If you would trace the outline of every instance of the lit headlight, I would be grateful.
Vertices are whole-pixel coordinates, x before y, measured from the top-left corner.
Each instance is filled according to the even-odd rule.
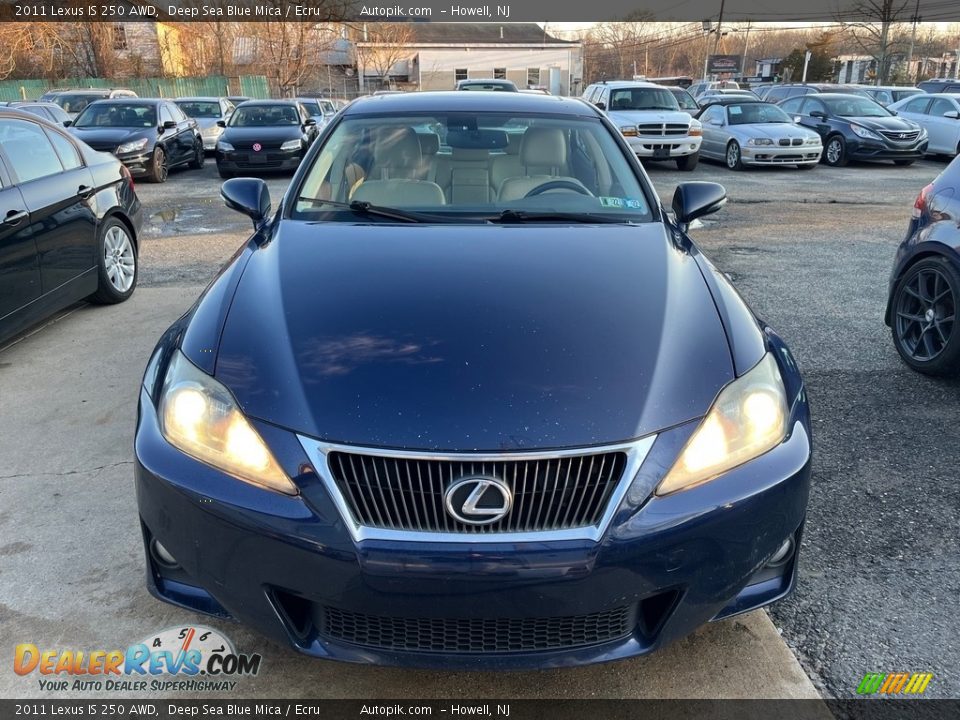
[[[770,146],[774,145],[774,141],[770,138],[752,138],[748,140],[748,145],[759,146]]]
[[[301,140],[297,139],[284,142],[280,147],[281,151],[288,151],[297,150],[301,149],[302,145]]]
[[[133,141],[120,145],[117,149],[117,154],[124,154],[144,150],[148,143],[148,138],[142,138],[142,139]]]
[[[722,390],[709,411],[687,443],[674,465],[657,488],[656,493],[661,496],[700,484],[765,453],[781,443],[786,435],[788,414],[786,394],[776,361],[772,354],[768,353],[756,366]]]
[[[853,132],[858,136],[862,138],[877,139],[881,139],[879,135],[868,129],[862,126],[852,123],[850,127]]]
[[[224,152],[230,152],[234,151],[234,147],[230,144],[226,142],[222,141],[218,141],[216,146],[217,150]]]
[[[213,378],[195,367],[181,352],[177,351],[169,365],[160,398],[159,407],[160,430],[169,443],[190,456],[250,483],[291,495],[297,494],[297,488],[282,470],[257,432],[242,414],[230,392]]]

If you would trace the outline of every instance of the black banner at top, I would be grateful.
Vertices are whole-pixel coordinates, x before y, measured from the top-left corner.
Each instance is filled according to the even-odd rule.
[[[948,22],[960,20],[960,3],[955,0],[927,0],[896,2],[891,5],[863,0],[806,0],[802,4],[785,0],[768,0],[761,4],[751,0],[612,0],[590,3],[579,0],[360,0],[0,0],[0,20],[34,22],[121,21],[230,21],[253,22],[277,21],[326,22],[334,21],[473,22],[591,22],[625,20],[676,21],[717,21],[722,13],[723,22],[821,22],[910,23],[915,16],[922,22]]]

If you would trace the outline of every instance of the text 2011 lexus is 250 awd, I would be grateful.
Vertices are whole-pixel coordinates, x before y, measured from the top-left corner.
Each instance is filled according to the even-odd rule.
[[[598,110],[578,100],[524,94],[460,92],[377,96],[354,102],[334,120],[309,152],[275,212],[262,181],[239,178],[223,184],[225,202],[252,217],[256,230],[191,309],[163,335],[144,373],[136,438],[136,481],[151,593],[164,600],[210,614],[233,617],[311,656],[355,662],[450,668],[536,668],[592,663],[648,653],[708,622],[769,604],[792,590],[808,496],[811,438],[806,395],[794,358],[776,333],[760,321],[685,234],[687,223],[722,206],[725,190],[712,182],[679,185],[670,219],[622,136]]]

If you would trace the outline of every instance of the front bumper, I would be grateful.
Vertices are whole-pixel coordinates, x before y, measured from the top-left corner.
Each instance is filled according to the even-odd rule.
[[[152,160],[152,154],[149,152],[137,152],[139,153],[125,154],[116,156],[119,161],[125,165],[132,175],[137,176],[145,174],[149,171]]]
[[[822,150],[822,145],[789,147],[775,146],[757,146],[743,145],[741,149],[741,162],[746,165],[781,165],[785,164],[802,165],[815,165],[820,161]]]
[[[847,140],[847,154],[851,159],[862,160],[888,160],[921,159],[925,156],[928,143],[928,138],[924,136],[916,142],[908,145],[897,145],[878,140],[857,138],[857,141]]]
[[[692,155],[699,151],[702,140],[702,136],[643,136],[629,137],[624,137],[637,157],[646,159],[665,160]]]
[[[786,595],[795,584],[796,552],[776,568],[765,565],[788,538],[798,547],[808,496],[811,450],[808,413],[802,392],[793,409],[790,435],[779,447],[709,483],[665,497],[652,496],[652,490],[695,426],[694,422],[659,434],[600,540],[505,542],[434,542],[369,539],[356,541],[294,434],[259,422],[257,427],[302,493],[292,498],[237,481],[177,451],[161,437],[150,397],[143,391],[136,440],[136,490],[147,555],[148,588],[157,598],[198,611],[241,620],[274,640],[312,656],[353,662],[434,668],[489,669],[547,668],[608,661],[647,653],[684,636],[705,622],[761,607]],[[550,639],[620,622],[613,635],[581,634],[559,648]],[[479,631],[488,645],[450,650],[450,633],[473,637]],[[545,638],[534,649],[510,650],[509,633]],[[155,539],[180,563],[178,568],[165,567],[149,549]],[[437,648],[410,650],[411,635],[436,637]]]
[[[289,151],[284,151],[277,149],[266,149],[256,152],[249,150],[236,150],[227,152],[217,149],[216,154],[217,169],[232,172],[283,171],[292,171],[299,167],[304,151],[300,149]]]

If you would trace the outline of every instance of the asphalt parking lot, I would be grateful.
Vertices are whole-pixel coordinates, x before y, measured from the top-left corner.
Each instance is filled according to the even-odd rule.
[[[960,466],[960,382],[930,380],[901,366],[882,320],[890,264],[917,192],[943,168],[943,161],[927,160],[905,168],[886,165],[812,169],[773,168],[737,173],[704,162],[691,174],[652,164],[649,175],[667,204],[678,181],[715,180],[726,185],[731,202],[692,234],[717,265],[731,276],[752,307],[787,339],[806,377],[812,406],[816,448],[813,483],[797,593],[771,610],[718,623],[649,658],[576,670],[500,675],[430,673],[338,665],[301,658],[237,626],[212,622],[152,600],[143,588],[141,552],[132,483],[132,441],[138,378],[159,333],[186,308],[249,232],[246,218],[223,208],[213,161],[202,171],[175,171],[166,185],[137,184],[147,214],[141,254],[140,289],[131,302],[113,308],[76,307],[0,350],[0,458],[0,633],[5,648],[25,641],[48,647],[109,648],[128,644],[164,627],[196,621],[222,628],[243,651],[264,653],[265,670],[238,690],[242,695],[340,697],[692,697],[851,696],[865,672],[932,672],[928,697],[960,695],[957,605],[960,594],[960,496],[955,469]],[[33,679],[1,673],[0,697],[42,695]],[[289,178],[270,178],[271,195],[278,199]]]

